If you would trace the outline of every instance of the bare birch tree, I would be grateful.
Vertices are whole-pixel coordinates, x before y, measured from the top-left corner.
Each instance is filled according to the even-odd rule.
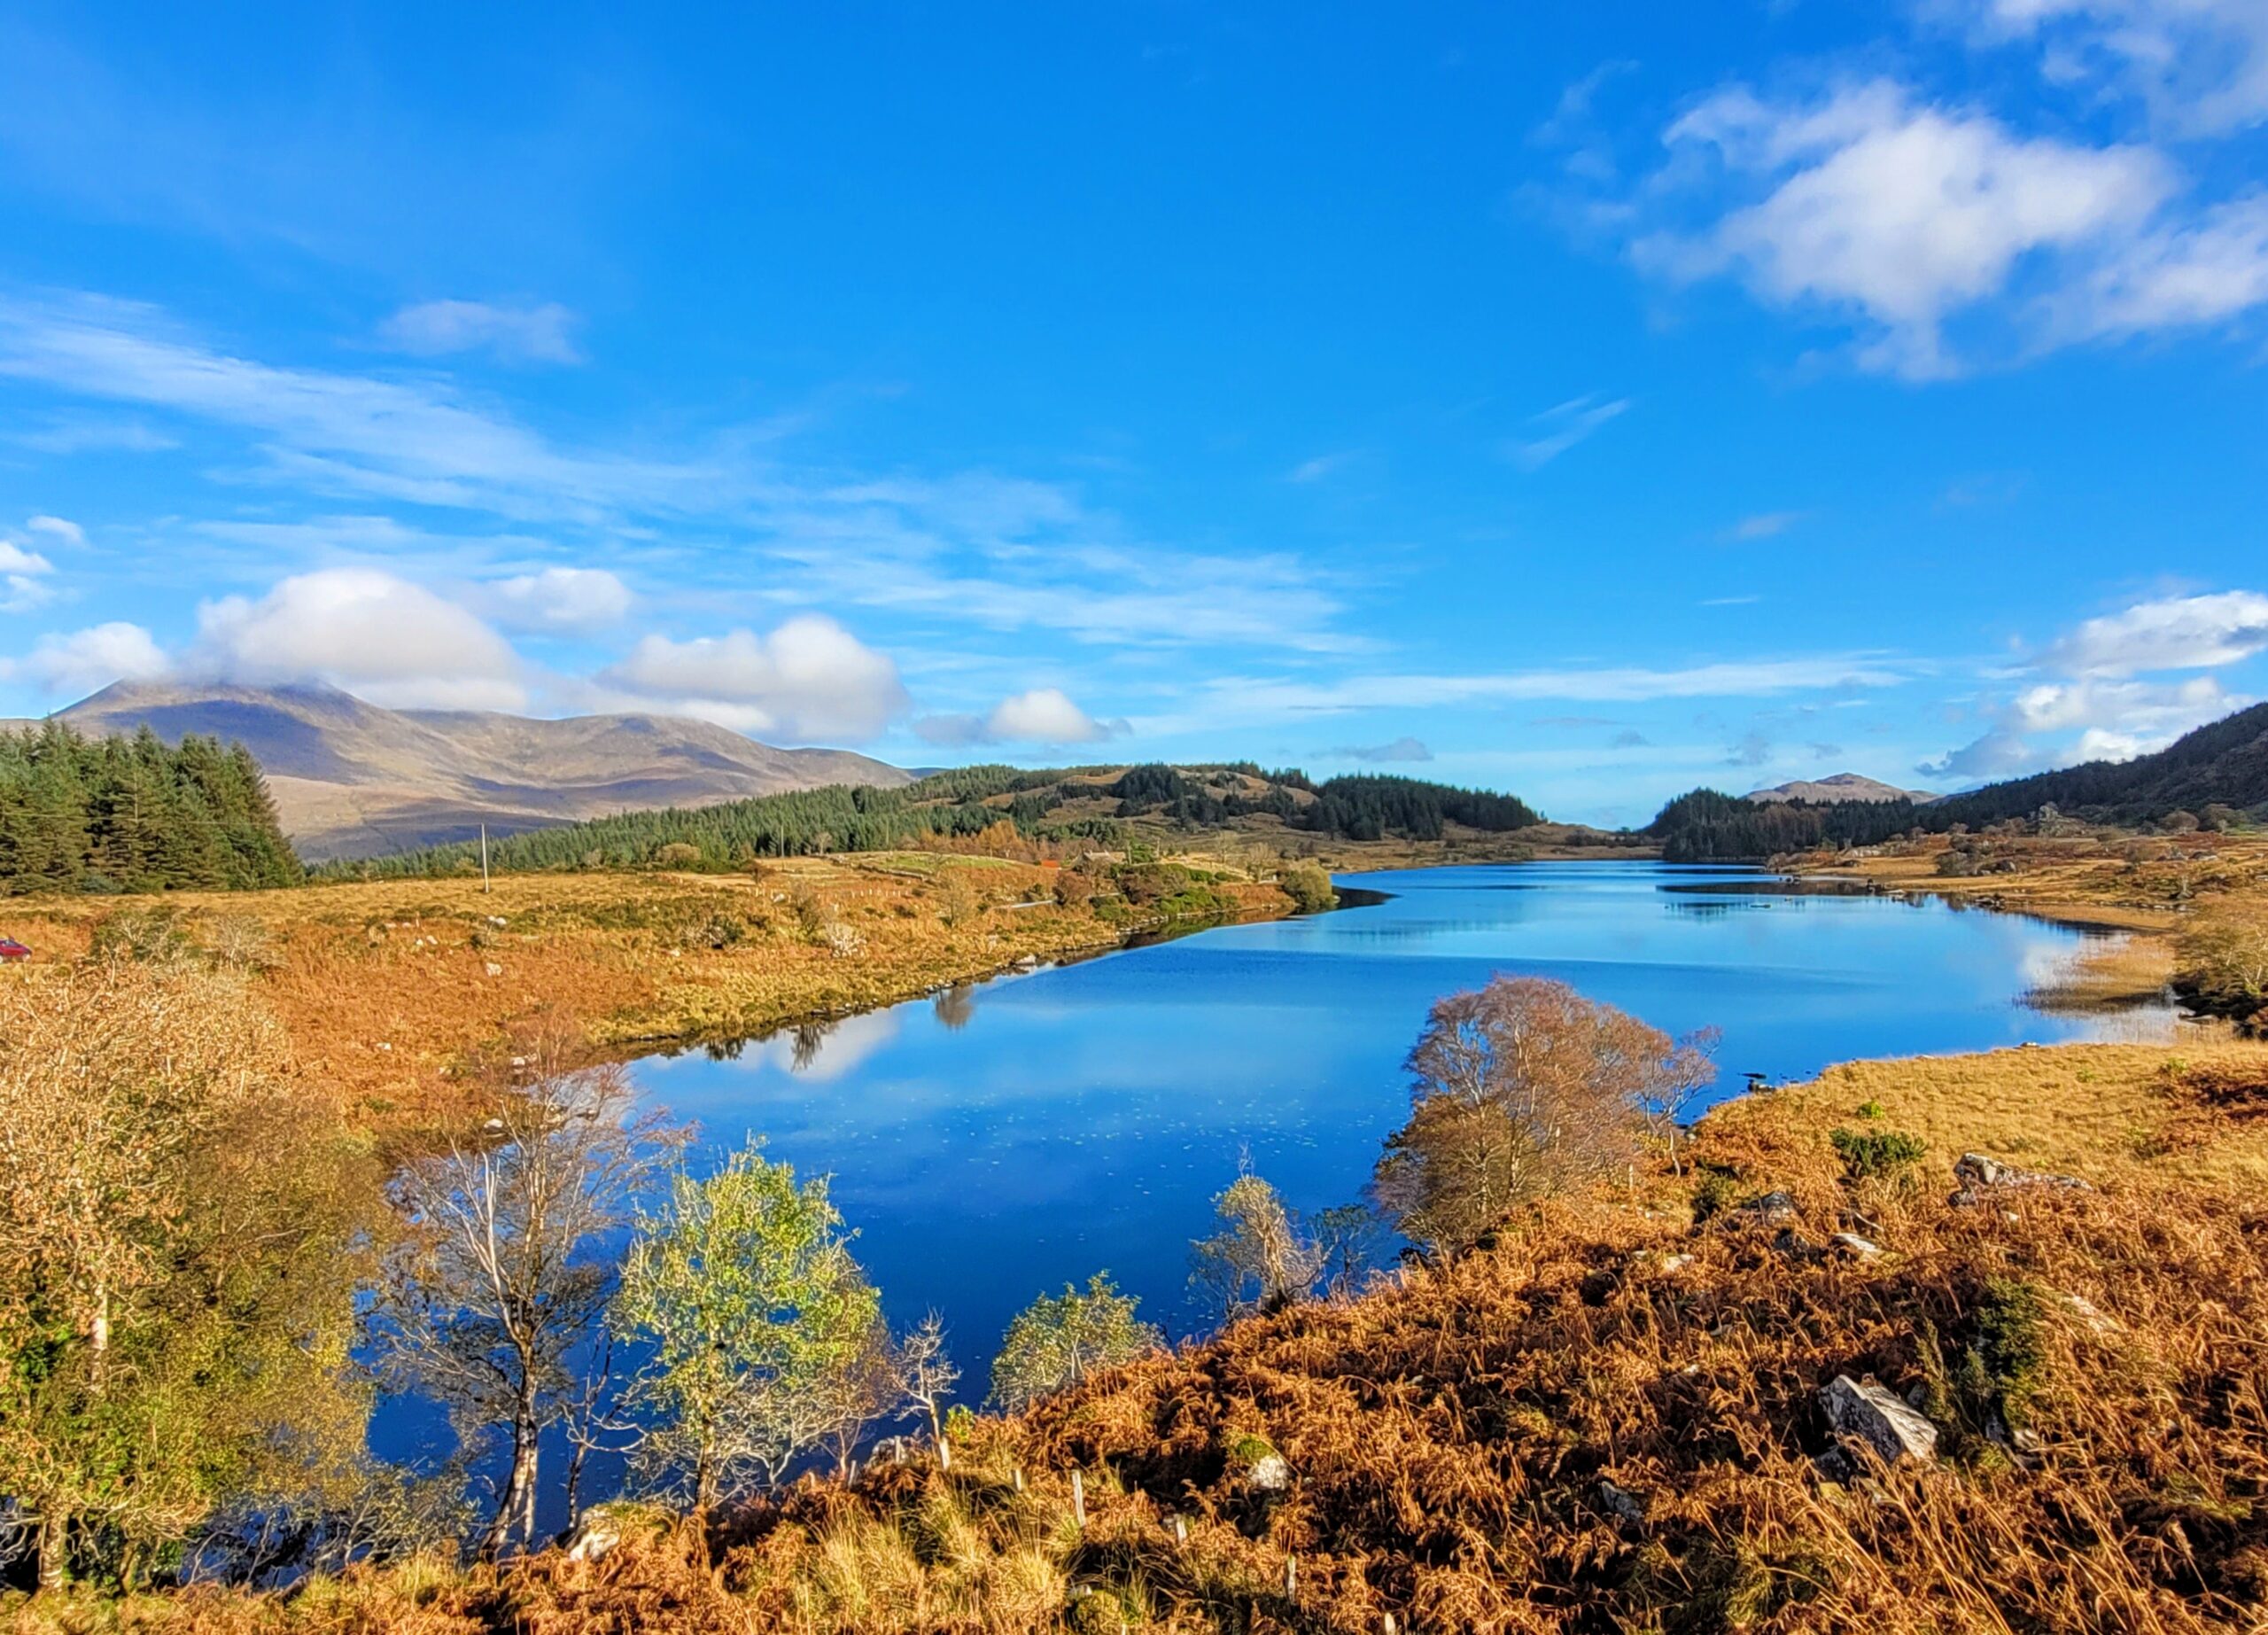
[[[554,1036],[538,1043],[524,1085],[497,1085],[493,1114],[478,1132],[404,1164],[391,1191],[413,1232],[390,1261],[382,1335],[390,1377],[442,1402],[462,1436],[475,1441],[501,1433],[509,1452],[507,1473],[478,1545],[484,1558],[496,1557],[515,1531],[532,1537],[540,1434],[571,1401],[578,1382],[574,1359],[602,1318],[614,1282],[602,1242],[628,1220],[634,1199],[656,1181],[682,1141],[658,1113],[639,1113],[633,1087],[619,1066],[570,1067],[566,1039]]]

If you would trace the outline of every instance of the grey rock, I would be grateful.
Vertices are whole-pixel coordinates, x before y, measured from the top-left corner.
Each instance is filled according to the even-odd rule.
[[[1965,1153],[1954,1164],[1954,1174],[1961,1187],[1954,1197],[1959,1200],[1968,1194],[1968,1203],[1982,1202],[1982,1195],[2012,1189],[2038,1188],[2092,1191],[2092,1186],[2078,1178],[2047,1172],[2028,1171],[2004,1163],[1984,1154]]]
[[[1287,1460],[1279,1452],[1270,1452],[1254,1461],[1247,1473],[1247,1479],[1252,1488],[1262,1492],[1279,1492],[1287,1490],[1291,1484],[1293,1473]]]
[[[1793,1195],[1784,1191],[1775,1191],[1738,1204],[1733,1212],[1738,1216],[1775,1225],[1792,1221],[1798,1217],[1799,1211]]]
[[[1868,1240],[1849,1232],[1838,1232],[1834,1234],[1830,1241],[1834,1247],[1860,1260],[1873,1260],[1880,1257],[1884,1252],[1880,1247]]]
[[[1923,1463],[1933,1461],[1938,1433],[1935,1426],[1896,1395],[1870,1380],[1861,1382],[1840,1374],[1820,1391],[1821,1400],[1829,1422],[1839,1435],[1862,1442],[1887,1464],[1910,1458]]]
[[[1597,1485],[1601,1501],[1609,1511],[1624,1521],[1635,1523],[1641,1522],[1645,1519],[1646,1509],[1643,1501],[1635,1495],[1603,1477]]]

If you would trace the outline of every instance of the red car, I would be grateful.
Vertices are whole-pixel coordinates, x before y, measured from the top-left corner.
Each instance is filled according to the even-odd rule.
[[[13,962],[29,957],[31,951],[27,946],[12,938],[0,938],[0,962]]]

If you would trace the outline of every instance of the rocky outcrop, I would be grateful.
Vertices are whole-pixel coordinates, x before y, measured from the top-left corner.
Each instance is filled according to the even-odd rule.
[[[1821,1404],[1829,1423],[1839,1436],[1862,1444],[1887,1465],[1908,1460],[1922,1463],[1933,1462],[1938,1431],[1930,1421],[1900,1398],[1869,1378],[1863,1382],[1839,1374],[1819,1392]]]

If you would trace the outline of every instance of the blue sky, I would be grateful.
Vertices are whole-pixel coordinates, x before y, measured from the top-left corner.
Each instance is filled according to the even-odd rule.
[[[0,713],[40,714],[121,675],[327,681],[399,706],[687,710],[776,741],[849,744],[907,763],[1246,758],[1324,773],[1375,767],[1516,790],[1558,817],[1630,821],[1698,782],[1735,789],[1845,769],[1936,788],[2148,746],[2268,691],[2268,8],[2258,0],[1727,0],[1684,6],[889,5],[620,8],[0,5]]]

